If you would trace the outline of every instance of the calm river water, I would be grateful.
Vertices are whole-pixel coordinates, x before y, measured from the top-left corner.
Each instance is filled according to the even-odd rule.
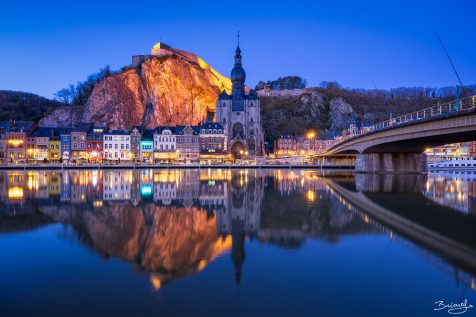
[[[448,309],[436,310],[442,304],[461,303],[476,306],[476,174],[443,172],[426,175],[367,175],[350,172],[324,172],[308,170],[160,170],[0,171],[0,316],[424,316],[450,316]],[[476,315],[476,308],[466,308],[465,316]]]

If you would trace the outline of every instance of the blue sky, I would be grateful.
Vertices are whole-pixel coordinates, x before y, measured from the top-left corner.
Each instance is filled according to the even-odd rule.
[[[457,84],[457,80],[433,31],[438,30],[451,56],[464,84],[476,84],[476,50],[475,29],[476,0],[460,1],[331,1],[240,1],[213,2],[209,1],[83,1],[75,2],[53,1],[4,1],[0,3],[0,89],[28,91],[52,98],[57,90],[79,81],[108,64],[114,69],[130,64],[132,55],[149,53],[152,46],[160,40],[174,47],[196,53],[221,73],[228,76],[233,64],[233,55],[236,44],[236,32],[240,29],[243,62],[247,75],[247,84],[253,87],[260,80],[274,79],[286,75],[299,75],[307,79],[310,86],[318,85],[322,81],[336,80],[347,88],[373,88],[372,79],[381,88],[408,86],[422,86],[437,87]]]

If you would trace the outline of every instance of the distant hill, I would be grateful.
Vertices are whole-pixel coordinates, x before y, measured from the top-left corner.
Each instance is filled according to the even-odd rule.
[[[316,130],[320,136],[326,136],[330,137],[348,127],[353,118],[358,118],[363,121],[376,122],[388,119],[390,115],[396,116],[447,101],[454,100],[455,87],[433,88],[414,87],[385,90],[345,89],[337,83],[330,82],[322,87],[288,90],[258,90],[261,101],[262,122],[266,134],[266,138],[272,147],[272,142],[282,134],[303,135],[310,130]],[[476,85],[466,86],[463,97],[476,94]]]
[[[19,120],[28,120],[37,121],[57,108],[66,105],[60,102],[42,97],[35,94],[16,91],[0,90],[0,121],[5,121],[10,119]]]

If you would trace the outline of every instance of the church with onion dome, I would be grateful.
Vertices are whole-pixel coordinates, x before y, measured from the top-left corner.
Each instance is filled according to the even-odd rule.
[[[253,89],[246,93],[245,86],[246,73],[242,66],[241,55],[241,51],[238,43],[235,53],[235,63],[230,76],[232,83],[232,92],[230,96],[225,90],[219,96],[216,106],[216,121],[222,123],[228,136],[228,150],[235,159],[250,158],[264,155],[264,134],[261,123],[260,108],[260,102],[257,94]]]

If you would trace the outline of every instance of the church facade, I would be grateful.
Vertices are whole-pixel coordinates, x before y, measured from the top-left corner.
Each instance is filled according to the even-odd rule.
[[[235,159],[260,156],[264,155],[264,133],[262,127],[260,113],[260,102],[257,93],[251,89],[247,95],[245,91],[245,84],[246,74],[242,66],[241,59],[241,51],[238,44],[235,53],[235,63],[231,73],[232,89],[231,96],[224,91],[220,94],[216,106],[216,121],[222,124],[228,136],[228,150]]]

